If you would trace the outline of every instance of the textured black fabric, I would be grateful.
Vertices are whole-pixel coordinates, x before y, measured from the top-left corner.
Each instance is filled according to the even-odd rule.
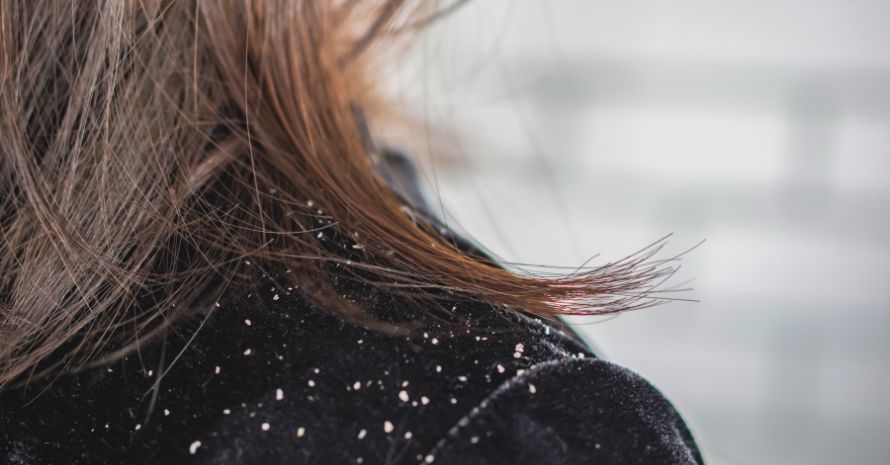
[[[457,326],[435,322],[410,338],[387,336],[344,323],[314,309],[294,292],[259,277],[255,287],[237,292],[170,335],[115,364],[0,395],[0,462],[7,464],[423,464],[701,464],[699,453],[681,418],[657,390],[630,371],[597,358],[570,333],[519,313],[454,302],[454,312],[465,319]],[[415,304],[369,289],[364,294],[377,311],[399,313]]]
[[[350,324],[316,309],[279,275],[274,280],[257,268],[250,286],[234,290],[154,342],[114,364],[0,393],[0,465],[180,464],[319,465],[348,464],[558,465],[569,464],[703,464],[695,442],[673,406],[653,387],[629,370],[597,358],[570,329],[558,321],[545,322],[514,311],[461,301],[415,301],[366,286],[341,282],[336,286],[382,320],[420,322],[411,337],[392,337]],[[417,219],[431,224],[467,254],[496,266],[484,252],[451,231],[416,203],[411,207]],[[333,237],[329,246],[348,257],[350,245]]]

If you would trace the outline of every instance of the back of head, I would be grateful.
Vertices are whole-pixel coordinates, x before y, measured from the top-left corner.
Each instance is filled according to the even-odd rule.
[[[0,1],[0,347],[0,388],[16,380],[102,362],[130,351],[138,340],[151,339],[191,309],[212,303],[217,290],[236,279],[244,260],[290,270],[288,277],[322,308],[360,324],[398,333],[399,328],[374,321],[358,304],[339,296],[332,275],[419,298],[438,292],[539,314],[616,312],[651,305],[646,286],[669,271],[647,261],[657,248],[590,271],[554,278],[515,274],[462,252],[429,224],[416,218],[380,175],[363,120],[388,111],[375,89],[375,51],[396,42],[439,14],[430,3],[399,1],[232,0],[59,2],[52,0]]]

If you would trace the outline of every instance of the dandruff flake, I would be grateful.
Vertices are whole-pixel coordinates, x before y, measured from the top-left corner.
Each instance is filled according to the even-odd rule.
[[[521,358],[524,351],[524,344],[520,343],[518,343],[517,345],[516,343],[514,354],[513,353],[514,358]]]
[[[195,455],[198,449],[201,445],[201,441],[195,441],[190,444],[188,449],[190,454],[191,455]]]

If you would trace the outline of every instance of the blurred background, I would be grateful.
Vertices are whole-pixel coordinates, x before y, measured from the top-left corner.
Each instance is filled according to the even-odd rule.
[[[416,39],[407,64],[394,71],[393,89],[425,136],[404,145],[424,164],[430,199],[443,205],[450,222],[507,261],[575,267],[598,252],[594,265],[620,258],[672,232],[669,254],[708,240],[686,257],[678,281],[695,277],[689,297],[700,303],[677,302],[611,319],[581,319],[574,322],[604,355],[643,374],[670,397],[689,421],[711,464],[832,464],[885,465],[890,462],[890,282],[890,2],[881,0],[471,0]]]

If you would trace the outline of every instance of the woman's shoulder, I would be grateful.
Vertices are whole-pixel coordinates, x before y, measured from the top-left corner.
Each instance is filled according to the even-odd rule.
[[[691,434],[673,406],[650,384],[638,375],[620,366],[599,359],[580,357],[540,363],[500,385],[477,407],[471,410],[436,446],[431,455],[441,464],[568,464],[581,463],[616,464],[702,464],[703,460]]]
[[[454,302],[450,311],[467,316],[462,323],[431,323],[407,336],[394,336],[352,325],[314,309],[289,289],[267,286],[216,307],[166,337],[111,366],[4,394],[0,402],[0,439],[7,462],[35,464],[64,462],[73,464],[120,463],[370,463],[572,463],[580,457],[602,457],[604,463],[626,463],[637,457],[647,463],[695,463],[698,455],[681,419],[663,397],[645,381],[624,369],[596,358],[574,335],[558,326],[514,311],[489,309],[477,304]],[[417,306],[399,299],[375,297],[378,312],[388,307]]]

